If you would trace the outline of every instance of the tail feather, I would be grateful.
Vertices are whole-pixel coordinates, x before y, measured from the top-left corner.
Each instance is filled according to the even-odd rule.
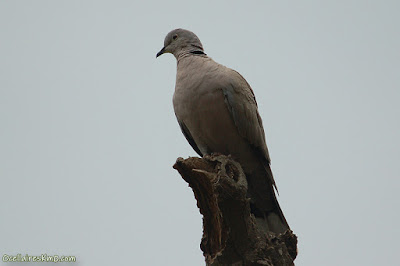
[[[255,215],[257,223],[265,231],[277,233],[283,233],[290,228],[279,205],[274,189],[275,185],[270,167],[267,165],[259,168],[251,174],[247,174],[247,178],[249,186],[248,194],[251,200],[251,212]]]

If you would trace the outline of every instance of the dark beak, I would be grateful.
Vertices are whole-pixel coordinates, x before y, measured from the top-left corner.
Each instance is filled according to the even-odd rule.
[[[165,53],[165,47],[164,47],[156,54],[156,58]]]

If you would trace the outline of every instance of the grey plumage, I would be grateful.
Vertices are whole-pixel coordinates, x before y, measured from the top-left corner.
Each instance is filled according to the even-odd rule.
[[[261,118],[258,112],[257,103],[253,92],[249,84],[238,72],[217,63],[205,54],[199,38],[192,32],[182,29],[177,29],[172,31],[166,36],[162,50],[158,53],[157,57],[164,53],[171,53],[177,58],[177,71],[175,91],[173,98],[174,111],[183,133],[194,150],[201,156],[213,153],[229,154],[241,164],[248,180],[252,211],[256,217],[258,222],[265,230],[280,233],[289,228],[277,201],[273,187],[275,183],[270,167],[270,159],[265,139],[265,135]]]

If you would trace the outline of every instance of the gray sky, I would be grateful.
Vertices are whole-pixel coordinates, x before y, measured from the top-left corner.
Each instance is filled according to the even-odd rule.
[[[75,265],[205,265],[200,246],[202,222],[191,190],[172,167],[176,158],[196,155],[181,133],[173,112],[172,101],[177,63],[171,54],[155,59],[169,30],[181,27],[195,32],[202,40],[206,53],[218,62],[239,71],[251,85],[256,95],[265,129],[275,177],[280,193],[279,201],[290,225],[299,238],[297,265],[395,265],[398,261],[399,240],[400,134],[400,22],[399,1],[205,1],[191,4],[186,1],[43,1],[0,1],[0,178],[2,191],[0,195],[0,254],[59,255],[75,255],[79,261]],[[1,261],[0,265],[16,265]]]

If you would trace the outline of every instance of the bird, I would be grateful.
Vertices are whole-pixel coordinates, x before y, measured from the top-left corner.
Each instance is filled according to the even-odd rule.
[[[199,38],[191,31],[179,28],[171,31],[166,35],[163,48],[156,54],[156,58],[167,53],[173,54],[177,61],[177,69],[173,105],[176,117],[183,134],[194,150],[201,156],[216,154],[229,155],[241,164],[248,183],[248,195],[252,214],[255,216],[257,224],[266,232],[271,232],[277,234],[283,233],[290,228],[279,205],[275,192],[276,186],[270,166],[271,161],[266,143],[264,130],[254,93],[248,82],[236,71],[216,62],[204,52],[203,46]]]

